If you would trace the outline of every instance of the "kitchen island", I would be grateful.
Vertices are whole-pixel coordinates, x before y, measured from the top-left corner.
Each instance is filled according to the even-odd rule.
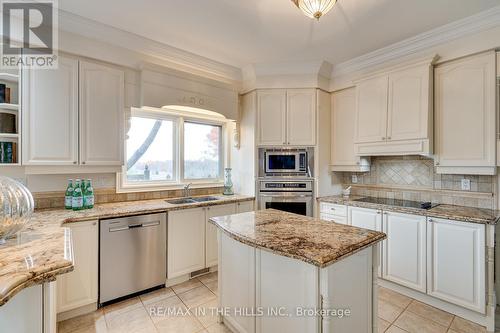
[[[355,332],[360,333],[377,332],[377,271],[379,263],[379,242],[386,238],[384,233],[339,224],[276,210],[270,209],[213,218],[209,221],[218,227],[219,247],[219,298],[220,320],[235,332]]]

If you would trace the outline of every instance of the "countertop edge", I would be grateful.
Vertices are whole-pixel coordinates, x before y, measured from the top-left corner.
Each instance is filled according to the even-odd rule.
[[[288,252],[273,248],[247,238],[241,235],[226,229],[211,218],[210,217],[209,222],[214,225],[228,236],[233,239],[248,246],[258,249],[264,250],[271,253],[294,259],[299,260],[317,267],[320,268],[325,268],[343,259],[359,252],[387,238],[386,234],[383,233],[379,236],[361,243],[354,249],[346,249],[345,253],[323,263],[316,260],[305,257],[292,254]]]

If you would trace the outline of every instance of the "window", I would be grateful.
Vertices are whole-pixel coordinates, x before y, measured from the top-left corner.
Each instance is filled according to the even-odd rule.
[[[126,145],[127,156],[126,167],[126,174],[127,182],[167,181],[174,181],[174,140],[173,131],[174,125],[173,121],[138,117],[131,117],[131,122]]]
[[[225,120],[219,117],[197,116],[192,113],[172,112],[161,110],[147,110],[133,109],[126,138],[126,159],[122,174],[118,175],[118,185],[124,190],[137,188],[144,189],[181,186],[186,183],[221,183],[223,178],[224,156],[224,144],[223,135],[225,127]]]
[[[215,179],[220,178],[221,163],[220,156],[221,137],[222,127],[218,126],[197,123],[185,122],[184,125],[184,179]]]

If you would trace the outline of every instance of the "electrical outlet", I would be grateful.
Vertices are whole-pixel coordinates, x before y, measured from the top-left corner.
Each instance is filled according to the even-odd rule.
[[[357,175],[353,174],[351,177],[352,184],[353,183],[355,184],[358,183],[358,179]]]
[[[461,189],[465,191],[470,191],[471,189],[471,184],[470,179],[462,179],[461,182]]]

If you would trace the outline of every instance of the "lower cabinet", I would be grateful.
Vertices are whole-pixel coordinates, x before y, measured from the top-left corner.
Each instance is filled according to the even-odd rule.
[[[96,303],[98,298],[98,220],[82,222],[67,225],[70,229],[73,243],[74,271],[61,275],[57,276],[57,313],[64,312],[88,305]]]
[[[206,267],[216,266],[218,262],[218,254],[217,231],[217,227],[208,221],[212,217],[236,214],[236,208],[234,204],[228,204],[226,205],[221,205],[217,206],[207,207],[206,214],[205,230],[206,232],[205,257],[205,261]]]
[[[42,333],[51,332],[44,327],[44,320],[49,318],[44,318],[44,293],[43,291],[44,285],[36,285],[22,290],[4,305],[0,307],[0,332]]]
[[[486,302],[485,298],[486,292],[485,284],[486,280],[486,263],[485,258],[486,246],[485,225],[481,224],[469,223],[433,218],[429,218],[427,232],[427,270],[428,294],[443,300],[485,314]]]
[[[383,225],[383,232],[387,234],[387,239],[383,247],[382,268],[383,266],[382,278],[425,293],[426,289],[426,217],[422,216],[388,212],[384,212]]]
[[[170,279],[205,268],[205,239],[206,207],[200,208],[187,209],[168,212],[167,253],[168,257],[167,266],[167,277]]]
[[[199,208],[186,209],[168,212],[168,220],[167,245],[168,251],[167,274],[167,278],[170,279],[177,277],[205,268],[211,267],[218,264],[218,255],[217,228],[208,221],[211,217],[228,215],[250,211],[254,211],[254,201],[245,201],[234,204],[217,205]]]

